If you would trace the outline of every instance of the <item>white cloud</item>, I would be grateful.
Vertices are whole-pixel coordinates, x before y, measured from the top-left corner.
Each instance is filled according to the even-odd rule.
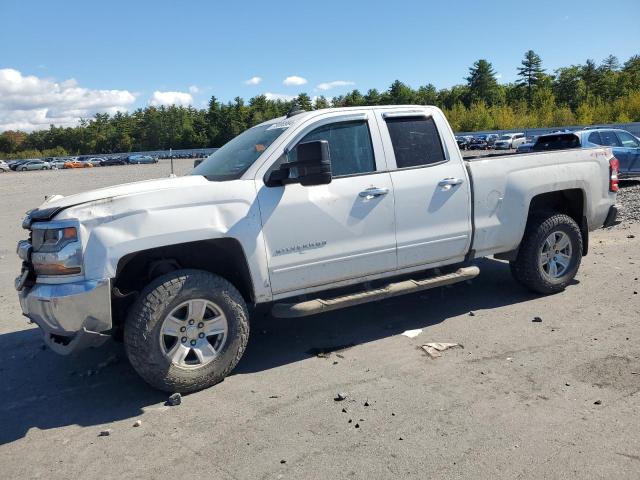
[[[188,89],[190,94],[194,95],[199,93],[200,92],[200,88],[196,85],[190,85]]]
[[[306,79],[302,77],[293,75],[295,76],[290,76],[284,79],[283,84],[283,85],[288,86],[299,86],[303,85],[307,83]]]
[[[269,92],[265,92],[264,95],[265,96],[267,100],[277,100],[290,101],[298,97],[294,96],[283,94]]]
[[[48,128],[50,124],[61,126],[76,126],[81,118],[90,118],[96,113],[107,113],[112,114],[118,111],[126,111],[136,98],[135,94],[127,90],[97,90],[80,87],[73,78],[59,83],[52,79],[23,74],[14,68],[0,69],[0,131],[17,129],[29,131]]]
[[[159,91],[155,91],[148,103],[152,106],[158,106],[163,105],[168,106],[172,105],[181,106],[187,106],[193,103],[193,98],[191,94],[186,92],[171,91],[163,92]]]
[[[262,77],[258,76],[254,76],[244,82],[247,85],[257,85],[261,83],[262,81]]]
[[[338,80],[334,81],[321,83],[315,87],[319,90],[325,91],[334,88],[338,87],[355,85],[355,82],[342,80]]]
[[[502,78],[502,74],[498,72],[498,73],[495,74],[496,79],[500,79]]]

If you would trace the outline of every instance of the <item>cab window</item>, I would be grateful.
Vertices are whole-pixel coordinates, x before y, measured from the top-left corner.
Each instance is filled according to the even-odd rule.
[[[376,171],[376,166],[371,137],[367,121],[352,121],[333,123],[321,126],[304,136],[298,143],[303,143],[311,141],[326,140],[329,144],[330,157],[333,177],[370,173]],[[288,162],[297,161],[295,148],[288,153]]]
[[[432,117],[401,117],[385,119],[391,140],[395,156],[397,168],[403,168],[423,166],[439,163],[446,160],[439,133]]]

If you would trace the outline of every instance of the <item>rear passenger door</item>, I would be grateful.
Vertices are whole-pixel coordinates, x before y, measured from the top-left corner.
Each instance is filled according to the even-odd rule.
[[[398,269],[441,263],[447,261],[462,261],[469,247],[471,230],[470,207],[470,188],[465,168],[453,140],[453,134],[440,110],[426,108],[416,111],[390,111],[383,109],[376,110],[385,152],[394,188]],[[444,138],[451,140],[442,142],[441,132],[445,133]]]

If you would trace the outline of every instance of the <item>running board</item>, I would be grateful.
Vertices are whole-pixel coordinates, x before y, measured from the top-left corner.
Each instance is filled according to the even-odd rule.
[[[272,308],[271,315],[281,318],[290,318],[301,317],[384,299],[447,285],[475,278],[480,272],[479,268],[475,266],[459,268],[456,272],[428,278],[421,280],[408,280],[392,283],[380,288],[349,294],[327,299],[316,299],[295,303],[276,303]]]

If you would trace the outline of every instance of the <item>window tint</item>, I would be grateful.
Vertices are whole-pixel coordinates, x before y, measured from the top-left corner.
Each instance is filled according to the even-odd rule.
[[[606,146],[621,146],[621,145],[618,139],[613,131],[601,131],[600,133],[602,141],[601,145]]]
[[[445,157],[439,134],[433,118],[415,117],[403,117],[399,118],[390,118],[386,120],[387,125],[395,155],[397,167],[402,168],[419,166],[432,164],[444,161]]]
[[[369,173],[376,170],[375,161],[369,128],[366,121],[358,121],[354,122],[343,122],[330,124],[319,127],[308,134],[297,143],[303,143],[311,141],[324,140],[328,141],[329,146],[333,177],[355,174]],[[294,148],[288,155],[288,162],[296,161],[296,151]]]
[[[533,144],[532,150],[537,151],[542,151],[557,150],[573,148],[580,148],[580,142],[578,136],[574,134],[552,134],[550,135],[544,135],[539,137],[534,145]]]
[[[638,140],[630,134],[626,132],[616,132],[619,139],[622,144],[623,147],[628,148],[637,148],[639,145]]]
[[[599,132],[593,132],[589,135],[588,140],[589,142],[598,145],[602,145],[602,140]]]

